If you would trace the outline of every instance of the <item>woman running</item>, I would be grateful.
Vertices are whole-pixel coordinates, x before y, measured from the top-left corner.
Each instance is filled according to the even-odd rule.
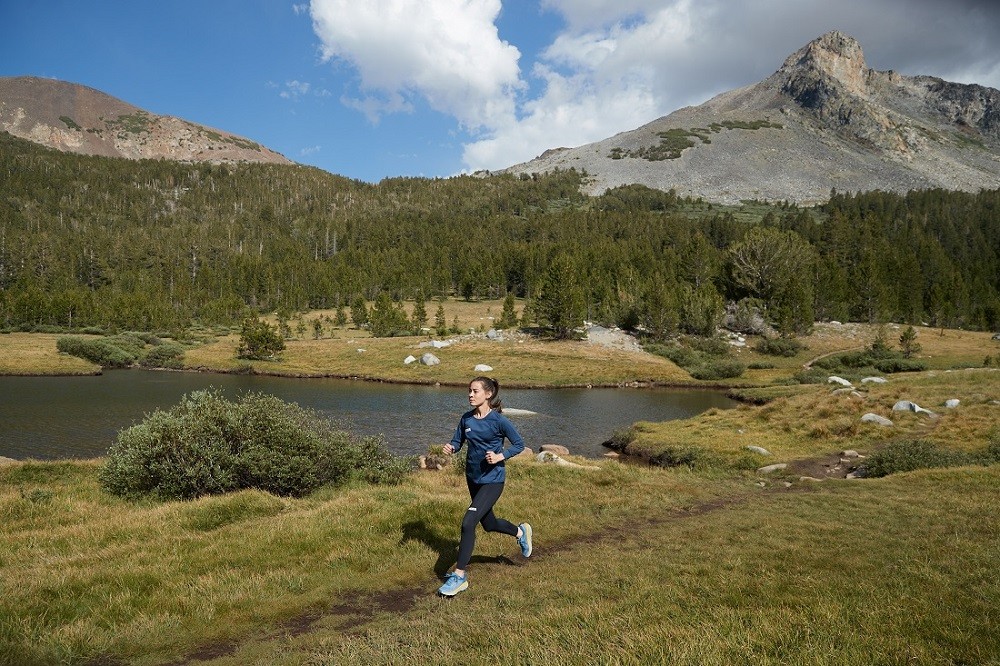
[[[438,590],[439,594],[451,597],[468,588],[466,572],[473,551],[477,524],[481,524],[487,532],[501,532],[516,537],[524,557],[530,557],[532,550],[532,527],[526,522],[517,526],[493,514],[493,507],[503,492],[505,480],[505,459],[515,456],[524,449],[524,441],[510,420],[503,415],[498,383],[489,377],[477,377],[469,383],[469,403],[472,409],[463,414],[450,444],[445,445],[444,453],[454,453],[467,443],[466,479],[472,501],[462,521],[461,536],[456,567]],[[511,443],[505,450],[502,443],[505,438]]]

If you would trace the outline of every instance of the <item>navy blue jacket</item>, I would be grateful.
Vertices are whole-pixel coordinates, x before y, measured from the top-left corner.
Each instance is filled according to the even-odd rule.
[[[491,451],[504,454],[504,458],[511,458],[524,450],[524,441],[512,423],[507,417],[493,410],[480,420],[474,416],[475,410],[471,410],[463,414],[451,442],[452,447],[458,452],[464,444],[468,443],[466,470],[467,479],[477,484],[494,483],[503,483],[505,479],[505,469],[504,460],[492,466],[485,460],[486,452]],[[504,437],[510,442],[510,446],[504,451],[503,444]]]

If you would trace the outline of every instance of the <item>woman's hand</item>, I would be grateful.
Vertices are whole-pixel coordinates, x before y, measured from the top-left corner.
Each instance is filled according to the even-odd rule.
[[[492,451],[486,452],[485,460],[491,465],[499,463],[504,460],[504,455],[501,453],[497,453]]]
[[[452,454],[455,450],[453,446],[450,443],[443,446],[443,453],[448,454]]]

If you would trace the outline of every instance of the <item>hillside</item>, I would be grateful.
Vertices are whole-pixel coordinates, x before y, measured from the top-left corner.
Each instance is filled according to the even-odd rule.
[[[859,42],[841,33],[831,31],[789,56],[775,73],[759,83],[722,94],[699,106],[683,108],[637,129],[583,147],[551,149],[532,161],[507,169],[517,174],[576,168],[592,176],[587,188],[593,195],[624,184],[638,184],[721,203],[753,199],[811,204],[827,200],[832,188],[842,192],[881,190],[903,193],[913,189],[939,188],[972,192],[1000,187],[1000,91],[980,86],[951,83],[931,76],[909,76],[868,68]]]
[[[161,159],[214,163],[237,162],[292,163],[287,158],[246,138],[170,116],[158,115],[139,108],[92,88],[72,83],[36,77],[0,77],[0,129],[18,137],[65,152],[132,159]]]

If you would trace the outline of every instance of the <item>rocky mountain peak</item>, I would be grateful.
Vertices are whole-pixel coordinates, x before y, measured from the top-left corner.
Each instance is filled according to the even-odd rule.
[[[866,96],[873,72],[867,66],[862,48],[854,38],[837,31],[831,31],[812,41],[788,57],[775,75],[783,80],[782,88],[804,107],[818,109],[831,98],[843,95]]]

